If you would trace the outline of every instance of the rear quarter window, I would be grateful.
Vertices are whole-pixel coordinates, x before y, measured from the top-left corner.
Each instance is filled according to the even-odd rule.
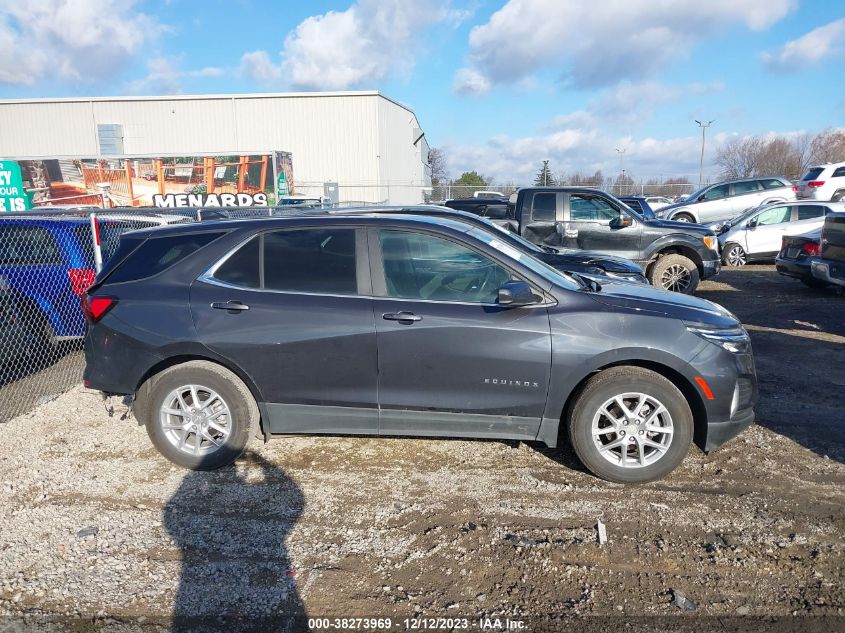
[[[774,189],[789,186],[785,183],[777,179],[765,179],[760,181],[764,189]]]
[[[116,268],[107,278],[109,283],[117,283],[140,280],[161,273],[221,236],[224,232],[214,232],[160,237],[149,237],[122,262],[118,264]]]
[[[833,172],[832,177],[845,177],[845,166],[841,167],[839,167]]]
[[[42,227],[5,224],[0,224],[0,266],[55,265],[64,262],[56,240],[49,230]]]

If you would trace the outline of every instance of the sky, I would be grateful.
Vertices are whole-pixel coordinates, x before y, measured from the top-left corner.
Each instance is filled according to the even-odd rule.
[[[395,0],[317,1],[265,0],[0,0],[0,98],[352,90],[376,90],[413,108],[431,146],[443,149],[451,176],[473,169],[498,182],[528,183],[546,158],[555,174],[590,173],[619,174],[620,166],[636,179],[684,176],[697,181],[702,134],[694,119],[713,122],[708,130],[704,174],[715,173],[714,148],[731,137],[758,134],[800,134],[845,125],[845,0]]]

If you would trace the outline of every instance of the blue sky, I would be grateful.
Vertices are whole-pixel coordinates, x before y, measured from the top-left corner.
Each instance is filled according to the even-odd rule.
[[[841,0],[577,0],[358,0],[354,2],[276,2],[256,0],[138,0],[0,0],[0,98],[309,90],[376,89],[414,108],[432,146],[444,148],[451,173],[474,168],[499,180],[526,181],[546,158],[557,173],[618,171],[617,147],[625,149],[626,170],[637,178],[680,175],[697,176],[700,135],[693,118],[714,119],[706,161],[711,164],[714,148],[732,135],[815,132],[828,127],[845,127],[845,3]]]

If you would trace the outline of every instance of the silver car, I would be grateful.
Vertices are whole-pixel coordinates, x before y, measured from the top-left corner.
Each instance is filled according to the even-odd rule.
[[[690,195],[685,201],[664,207],[655,213],[662,219],[706,224],[735,217],[746,209],[773,202],[782,202],[796,199],[792,184],[788,179],[781,177],[757,177],[718,183],[706,186]]]
[[[724,265],[736,267],[742,266],[750,261],[774,259],[780,249],[783,237],[789,235],[804,235],[820,230],[828,213],[836,211],[845,211],[845,203],[820,203],[802,202],[788,204],[774,203],[754,208],[725,223],[719,231],[719,241]]]

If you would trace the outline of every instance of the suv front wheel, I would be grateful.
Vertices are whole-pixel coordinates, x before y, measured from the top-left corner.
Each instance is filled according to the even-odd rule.
[[[623,366],[607,369],[590,378],[569,409],[569,432],[572,445],[581,462],[597,476],[617,483],[644,483],[662,478],[677,467],[687,454],[693,436],[693,417],[687,400],[674,384],[656,372],[638,367]]]
[[[226,368],[208,361],[192,361],[169,368],[153,377],[140,391],[136,410],[140,420],[144,422],[151,441],[166,458],[180,466],[195,470],[211,470],[231,464],[242,454],[249,440],[251,430],[258,421],[259,415],[257,404],[243,381]]]

